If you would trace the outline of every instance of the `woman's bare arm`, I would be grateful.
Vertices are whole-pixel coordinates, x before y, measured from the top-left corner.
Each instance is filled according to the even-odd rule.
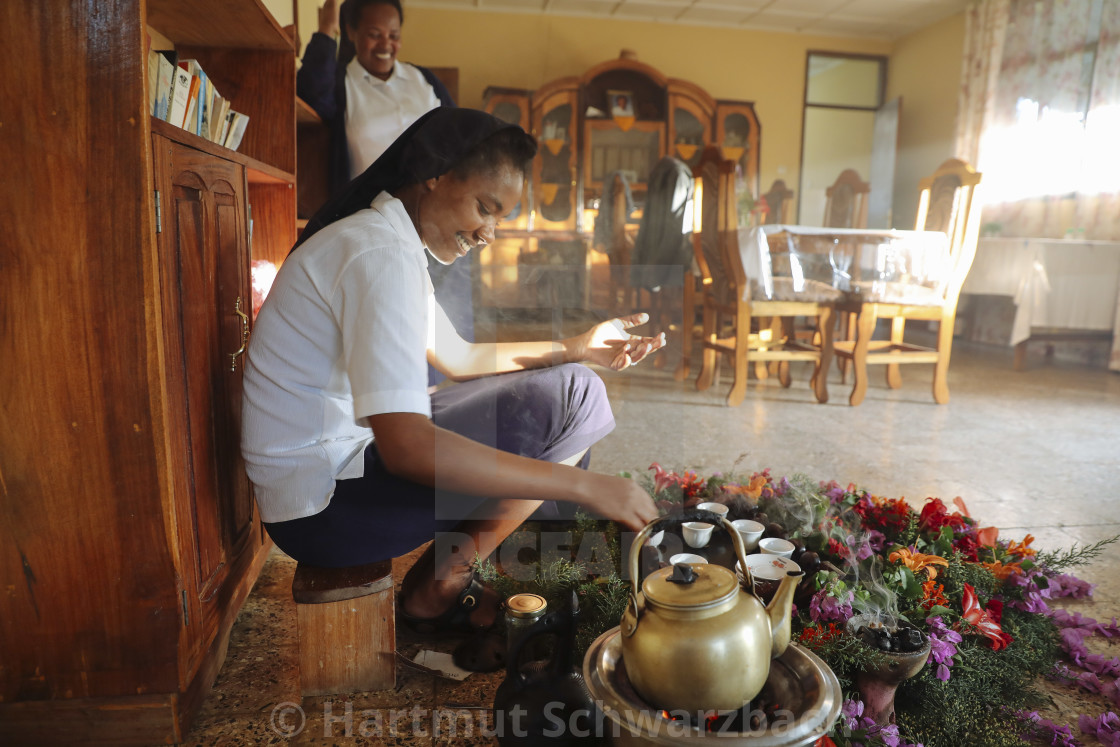
[[[545,500],[556,500],[577,504],[601,516],[619,522],[636,532],[658,516],[652,500],[640,486],[628,479],[588,472],[578,468],[519,456],[498,450],[438,427],[423,415],[412,413],[388,413],[372,416],[368,419],[374,432],[377,449],[388,471],[401,478],[424,485],[451,488],[459,492],[493,498]]]
[[[574,362],[588,362],[616,370],[635,364],[665,344],[664,334],[649,337],[629,334],[628,329],[644,324],[648,320],[646,314],[636,314],[600,323],[582,334],[556,341],[473,343],[462,340],[438,304],[434,304],[434,342],[428,346],[428,361],[452,381],[463,381],[482,376]]]

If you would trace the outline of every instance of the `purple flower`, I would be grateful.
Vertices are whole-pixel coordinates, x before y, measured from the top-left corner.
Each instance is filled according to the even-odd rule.
[[[1068,574],[1057,574],[1049,579],[1051,598],[1058,598],[1065,597],[1082,598],[1091,596],[1096,585],[1084,581]]]
[[[1111,710],[1094,719],[1085,715],[1079,716],[1078,727],[1084,735],[1096,737],[1101,743],[1110,747],[1120,747],[1120,718]]]
[[[960,633],[947,627],[940,616],[926,618],[931,646],[930,658],[938,665],[935,675],[942,683],[950,680],[950,668],[954,663],[953,658],[957,652],[956,644],[961,643],[963,639]]]
[[[883,550],[886,542],[886,538],[884,534],[877,530],[869,530],[867,537],[867,543],[874,552],[878,553]]]
[[[1024,574],[1012,574],[1007,580],[1007,584],[1023,587],[1023,599],[1010,602],[1011,607],[1036,614],[1049,614],[1051,610],[1045,600],[1051,597],[1051,591],[1049,587],[1039,588],[1034,580],[1040,573],[1036,569]]]
[[[824,622],[845,622],[853,615],[852,603],[854,596],[852,591],[844,592],[839,599],[831,595],[827,587],[815,593],[810,602],[809,609],[810,619],[817,623]]]
[[[1037,711],[1019,711],[1016,715],[1022,720],[1030,724],[1031,728],[1028,734],[1022,735],[1026,738],[1034,737],[1045,741],[1054,747],[1078,747],[1079,743],[1073,738],[1071,727],[1067,725],[1060,726],[1049,720],[1041,718]]]

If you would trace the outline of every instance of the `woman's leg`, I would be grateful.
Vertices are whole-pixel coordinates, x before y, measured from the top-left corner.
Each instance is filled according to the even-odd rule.
[[[601,378],[585,366],[573,364],[534,371],[509,374],[453,386],[433,394],[433,419],[437,425],[509,452],[570,465],[580,462],[590,446],[612,430],[614,423]],[[537,500],[487,500],[464,513],[455,493],[444,495],[437,489],[437,516],[441,522],[455,522],[450,532],[437,532],[432,544],[402,582],[402,605],[407,613],[420,617],[434,617],[449,608],[471,577],[474,555],[460,551],[465,547],[485,559],[541,505]],[[478,624],[489,624],[497,613],[496,597],[478,606],[471,619]]]

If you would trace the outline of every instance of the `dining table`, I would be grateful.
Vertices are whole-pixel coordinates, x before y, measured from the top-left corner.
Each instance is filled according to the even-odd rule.
[[[944,232],[888,229],[855,229],[783,224],[770,224],[740,229],[739,246],[743,269],[748,280],[746,292],[753,298],[769,300],[815,300],[833,304],[841,324],[841,334],[851,340],[853,385],[848,404],[859,405],[866,391],[869,356],[874,326],[874,304],[902,304],[912,306],[939,306],[944,303],[954,273],[956,257],[951,256],[948,238]],[[821,352],[831,358],[833,350]]]

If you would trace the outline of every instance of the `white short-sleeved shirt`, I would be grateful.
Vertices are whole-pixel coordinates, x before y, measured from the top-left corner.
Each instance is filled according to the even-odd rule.
[[[285,261],[256,320],[248,352],[244,380],[242,451],[264,522],[280,522],[313,515],[327,507],[337,480],[363,476],[363,452],[374,436],[364,417],[387,412],[409,412],[431,416],[426,353],[434,332],[430,311],[434,296],[423,245],[402,203],[384,192],[368,208],[322,228]]]
[[[441,102],[421,71],[411,64],[394,61],[394,70],[386,81],[371,75],[356,58],[347,65],[345,80],[346,99],[345,128],[350,157],[350,174],[352,178],[361,173],[373,163],[403,131],[425,113],[440,106]]]

